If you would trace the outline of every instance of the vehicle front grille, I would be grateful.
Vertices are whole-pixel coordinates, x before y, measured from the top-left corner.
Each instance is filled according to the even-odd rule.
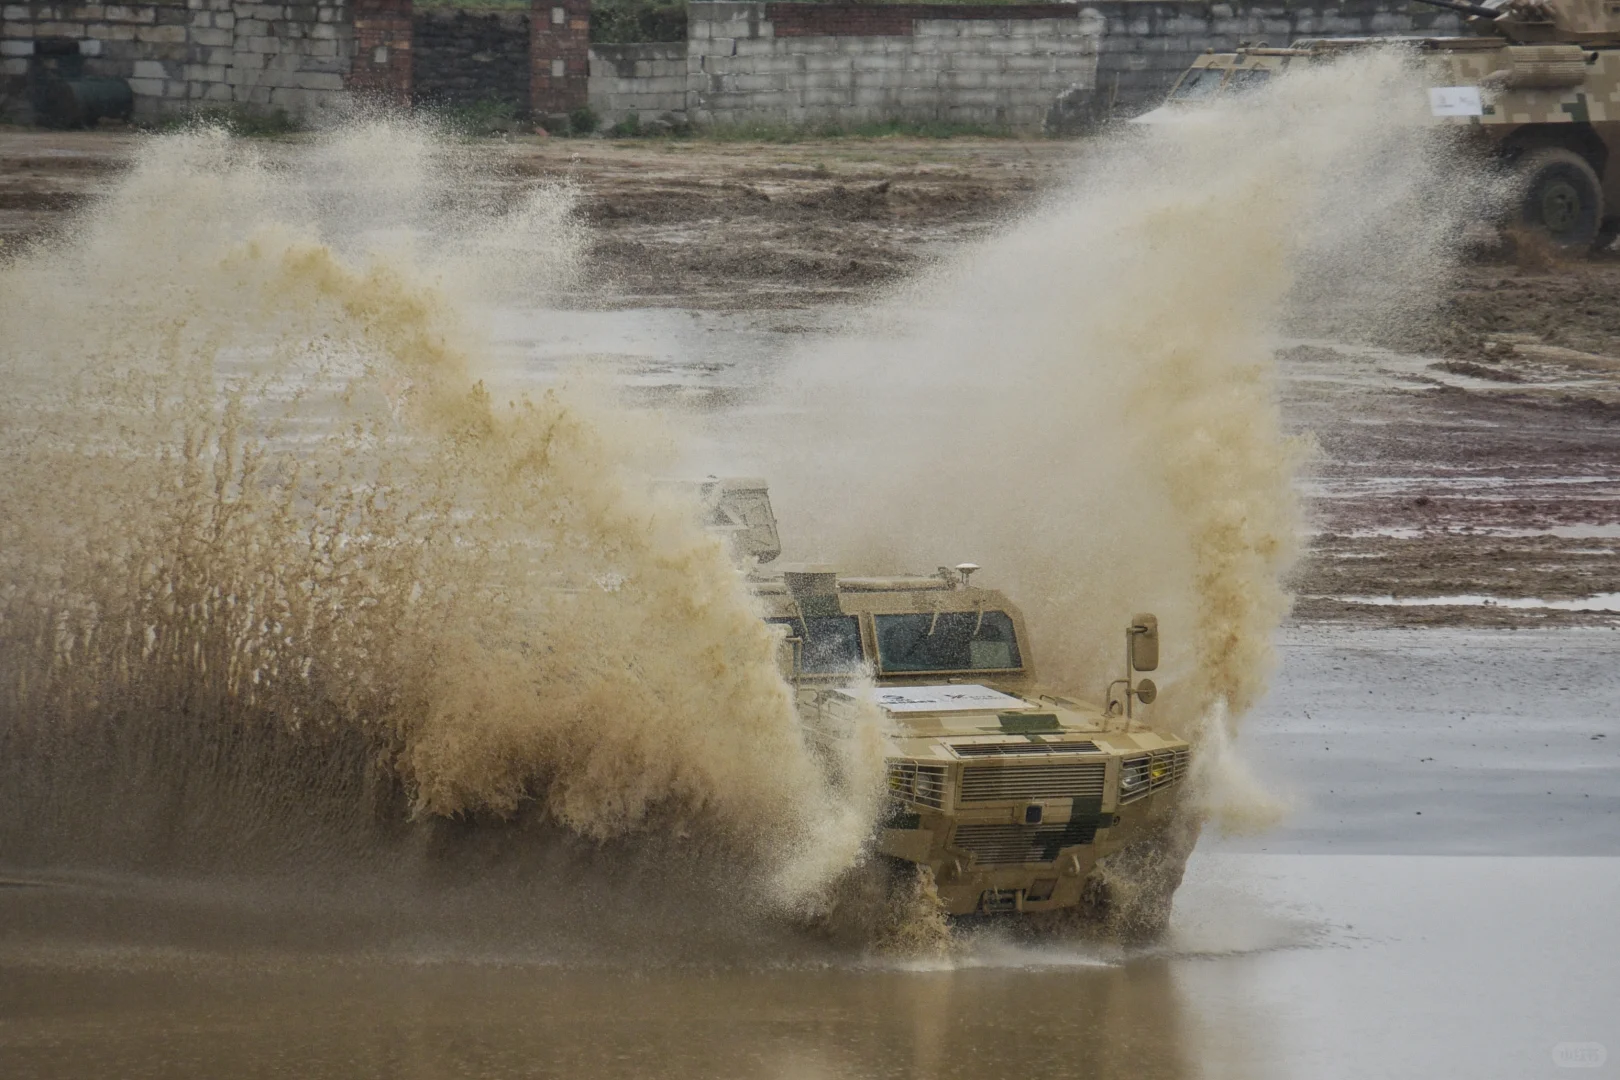
[[[1039,755],[1059,753],[1093,753],[1098,751],[1097,745],[1090,741],[1076,741],[1056,743],[1023,742],[969,743],[950,744],[951,751],[959,757],[968,758],[991,756],[1012,756]]]
[[[977,765],[964,767],[960,795],[962,802],[978,802],[1004,800],[1038,800],[1083,797],[1101,799],[1104,793],[1106,762],[1100,760],[1087,762],[1025,764],[1005,766]]]
[[[942,765],[932,765],[890,760],[887,764],[888,785],[891,796],[936,809],[944,809],[946,790],[946,768]]]
[[[1160,751],[1125,759],[1121,768],[1120,803],[1127,803],[1184,780],[1190,765],[1190,754],[1186,748]]]
[[[1056,859],[1060,850],[1066,847],[1093,843],[1098,826],[1095,818],[1063,825],[1033,827],[1011,824],[965,824],[957,827],[953,841],[954,848],[968,854],[980,865],[1037,863],[1050,863]]]

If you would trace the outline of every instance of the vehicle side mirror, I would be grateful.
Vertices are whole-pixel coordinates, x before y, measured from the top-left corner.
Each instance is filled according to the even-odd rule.
[[[1159,644],[1158,623],[1155,615],[1144,613],[1133,616],[1130,632],[1130,657],[1131,667],[1136,671],[1150,672],[1157,669],[1159,661]]]

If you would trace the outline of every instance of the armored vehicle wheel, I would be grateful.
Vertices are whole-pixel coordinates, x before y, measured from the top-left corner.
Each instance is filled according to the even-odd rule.
[[[1550,148],[1526,152],[1517,166],[1520,186],[1520,219],[1525,226],[1540,232],[1558,246],[1571,249],[1590,248],[1598,237],[1604,214],[1601,184],[1598,175],[1584,158],[1570,150]]]

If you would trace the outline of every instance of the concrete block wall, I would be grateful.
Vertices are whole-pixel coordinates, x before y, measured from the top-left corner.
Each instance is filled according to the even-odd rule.
[[[608,122],[675,112],[696,123],[860,123],[895,119],[936,120],[1030,129],[1041,127],[1056,104],[1091,115],[1136,112],[1155,103],[1199,52],[1263,39],[1277,45],[1300,37],[1459,32],[1458,16],[1396,0],[1134,0],[1022,5],[796,3],[699,0],[690,4],[687,43],[589,47],[589,0],[533,0],[527,20],[500,16],[495,52],[527,56],[527,101],[537,115],[565,111],[590,102]],[[0,0],[0,118],[28,120],[28,70],[36,38],[78,40],[88,74],[128,78],[142,120],[208,103],[282,109],[306,119],[339,107],[353,92],[405,104],[412,96],[417,38],[432,43],[438,24],[419,35],[410,0],[143,0],[121,4],[67,0]],[[513,70],[487,80],[440,62],[446,49],[431,43],[420,70],[432,92],[471,91],[466,97],[523,95],[522,74]],[[474,45],[463,59],[475,68],[489,50]]]
[[[1280,45],[1302,37],[1459,33],[1458,16],[1398,0],[1106,0],[1094,3],[1006,5],[801,3],[700,0],[689,5],[685,117],[696,124],[825,123],[849,125],[894,119],[959,122],[1031,130],[1044,125],[1057,105],[1093,117],[1137,112],[1156,104],[1198,53],[1210,48],[1228,50],[1245,41]],[[609,123],[633,113],[678,112],[669,70],[615,46],[592,49],[590,101]]]
[[[589,105],[598,115],[616,123],[633,115],[643,121],[657,119],[670,112],[683,117],[687,109],[688,67],[688,42],[592,45],[589,56]]]
[[[938,121],[1031,130],[1040,128],[1059,94],[1094,89],[1104,20],[1077,5],[883,5],[699,2],[689,5],[687,114],[696,124],[825,123],[847,126],[887,120]]]
[[[137,119],[149,120],[202,105],[234,105],[282,109],[304,118],[335,107],[345,95],[355,43],[349,0],[310,0],[298,3],[252,3],[241,0],[159,0],[155,2],[115,4],[67,2],[63,0],[0,0],[0,116],[23,121],[32,119],[27,80],[36,38],[65,38],[78,41],[87,74],[127,78],[134,92]]]

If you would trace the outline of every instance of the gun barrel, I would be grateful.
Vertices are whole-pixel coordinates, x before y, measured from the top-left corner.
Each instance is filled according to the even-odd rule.
[[[1464,2],[1460,0],[1418,0],[1418,2],[1493,21],[1501,15],[1501,11],[1479,4]]]

